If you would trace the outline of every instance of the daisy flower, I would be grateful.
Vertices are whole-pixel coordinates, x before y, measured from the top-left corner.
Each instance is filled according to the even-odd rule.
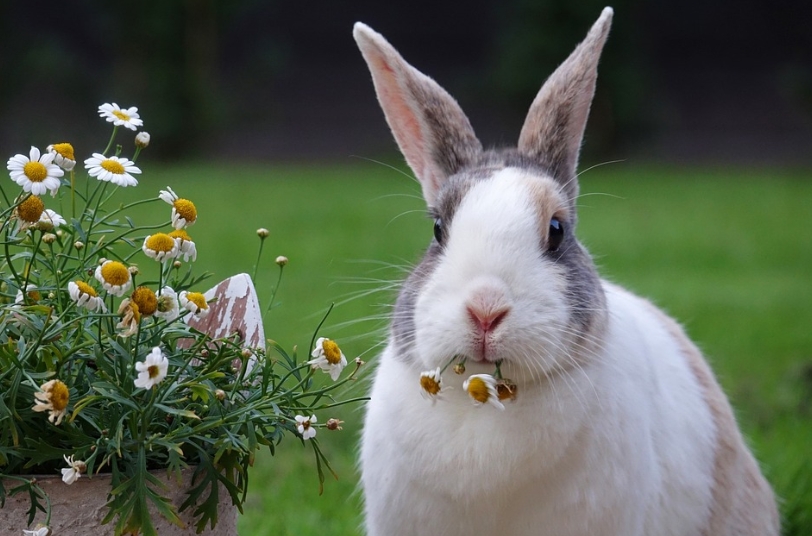
[[[62,455],[69,467],[61,469],[62,479],[65,484],[70,485],[77,481],[81,475],[81,474],[85,472],[87,468],[85,462],[78,460],[74,460],[74,456],[70,456]]]
[[[501,410],[505,409],[499,398],[497,386],[497,381],[493,376],[486,374],[474,374],[467,379],[463,384],[463,388],[473,400],[478,407],[486,402]]]
[[[196,245],[184,228],[177,229],[169,233],[170,237],[174,238],[178,245],[179,249],[178,257],[183,256],[183,260],[187,263],[190,259],[194,262],[196,259]]]
[[[135,367],[138,372],[138,376],[134,383],[136,388],[149,389],[161,382],[167,376],[168,366],[168,360],[159,347],[154,347],[149,355],[148,354],[143,362],[136,362]]]
[[[46,526],[40,525],[34,530],[23,529],[23,536],[51,536],[51,530]]]
[[[61,215],[50,209],[44,209],[38,221],[38,229],[45,231],[49,231],[66,224],[66,220]]]
[[[26,228],[39,222],[45,211],[44,204],[40,197],[36,195],[31,195],[18,204],[15,210],[15,214],[23,223],[23,227]]]
[[[27,284],[24,289],[18,289],[15,299],[15,303],[18,304],[25,305],[26,301],[33,303],[37,303],[42,299],[42,295],[39,291],[37,286],[32,284]]]
[[[132,280],[130,272],[124,264],[120,262],[111,260],[107,260],[95,270],[95,277],[102,285],[105,290],[115,296],[119,297],[129,290],[132,284]]]
[[[133,162],[125,158],[120,158],[115,156],[107,157],[99,153],[93,153],[92,157],[85,160],[84,163],[89,175],[105,182],[111,182],[119,186],[125,187],[130,186],[136,186],[139,182],[130,174],[141,174],[140,168],[136,167]]]
[[[166,286],[157,293],[157,308],[154,315],[169,322],[174,321],[179,315],[179,311],[178,298],[176,293],[170,286]]]
[[[179,305],[192,313],[196,317],[200,319],[204,318],[208,314],[209,308],[205,296],[201,293],[195,292],[181,291],[179,295]]]
[[[166,190],[160,190],[159,198],[172,206],[172,225],[178,229],[192,225],[196,222],[197,212],[194,203],[186,199],[180,198],[177,195],[169,186]]]
[[[422,391],[422,395],[433,402],[439,397],[442,389],[442,381],[440,368],[438,366],[436,369],[422,372],[420,378],[420,384]]]
[[[315,415],[313,415],[309,418],[301,415],[296,415],[295,420],[297,424],[297,430],[302,436],[304,440],[307,440],[314,437],[316,434],[316,428],[312,426],[312,423],[316,423],[317,419]]]
[[[7,165],[11,178],[26,192],[30,192],[35,195],[42,195],[49,191],[54,197],[60,185],[60,179],[65,172],[53,163],[54,155],[49,153],[41,154],[39,149],[32,146],[28,157],[18,154],[8,160]]]
[[[328,373],[329,373],[334,382],[338,378],[343,369],[347,364],[346,358],[336,343],[332,340],[322,337],[317,340],[314,349],[311,354],[314,359],[307,362],[314,368],[319,368]]]
[[[148,256],[160,262],[177,257],[179,252],[179,245],[176,239],[165,233],[156,233],[145,238],[142,249]]]
[[[157,296],[154,291],[153,291],[147,287],[139,286],[133,292],[130,297],[131,301],[136,304],[141,315],[147,316],[151,316],[157,311],[158,301]]]
[[[70,171],[74,168],[76,163],[73,146],[69,143],[56,143],[58,144],[53,144],[46,147],[47,152],[53,155],[55,164],[66,171]]]
[[[58,379],[54,379],[47,382],[40,387],[40,391],[34,392],[35,400],[35,404],[31,410],[38,412],[49,411],[49,421],[58,426],[65,415],[70,396],[68,386]]]
[[[94,312],[105,312],[107,311],[103,301],[98,295],[97,291],[85,282],[77,280],[68,283],[68,289],[70,297],[79,306]]]
[[[123,126],[131,130],[136,131],[138,127],[142,126],[143,122],[137,111],[138,107],[132,107],[125,109],[120,108],[116,103],[106,103],[98,107],[99,115],[116,126]]]

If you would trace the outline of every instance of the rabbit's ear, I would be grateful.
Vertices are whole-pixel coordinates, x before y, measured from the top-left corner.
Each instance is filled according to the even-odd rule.
[[[371,72],[378,99],[395,138],[407,162],[421,183],[425,200],[429,206],[433,206],[438,192],[444,180],[478,155],[483,150],[467,118],[455,100],[433,80],[409,65],[381,35],[362,23],[355,23],[353,35]]]
[[[543,85],[532,104],[520,135],[518,146],[520,151],[533,157],[548,169],[554,177],[563,184],[572,201],[578,196],[578,186],[576,176],[577,161],[589,110],[594,93],[599,57],[609,32],[613,11],[610,7],[606,7],[585,38],[564,63],[559,66]]]

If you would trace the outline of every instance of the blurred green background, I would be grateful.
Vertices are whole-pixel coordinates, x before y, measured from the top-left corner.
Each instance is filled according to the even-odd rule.
[[[526,109],[542,81],[582,37],[605,3],[520,0],[459,2],[416,0],[398,5],[367,0],[299,3],[202,0],[144,0],[136,4],[81,0],[74,2],[0,0],[0,143],[8,156],[63,140],[73,142],[80,160],[103,148],[110,130],[94,112],[103,101],[138,106],[153,141],[139,159],[140,187],[121,191],[122,199],[142,199],[168,186],[196,203],[200,216],[190,233],[198,245],[197,268],[213,271],[212,283],[238,272],[253,272],[259,242],[255,229],[269,228],[256,285],[266,308],[277,277],[276,255],[289,257],[275,308],[266,312],[266,335],[305,355],[314,327],[332,303],[337,304],[320,334],[336,339],[349,359],[359,356],[369,363],[354,392],[364,392],[382,340],[396,285],[432,236],[419,189],[397,155],[350,32],[353,21],[362,20],[384,34],[407,59],[457,96],[485,144],[513,144]],[[806,27],[812,7],[809,2],[651,2],[615,1],[615,23],[603,60],[583,156],[579,233],[605,277],[652,299],[682,322],[710,360],[767,475],[781,497],[787,535],[812,535],[812,181],[812,35]],[[345,420],[343,432],[318,431],[323,447],[339,475],[319,497],[312,451],[293,438],[281,444],[276,458],[258,457],[240,535],[360,534],[361,508],[355,464],[361,408],[347,408],[330,416]],[[146,206],[133,216],[153,223],[155,206]],[[131,134],[120,135],[124,156],[131,155]]]

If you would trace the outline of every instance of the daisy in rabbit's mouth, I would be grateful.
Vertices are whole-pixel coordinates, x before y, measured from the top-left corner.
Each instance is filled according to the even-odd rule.
[[[502,377],[501,368],[501,360],[494,362],[495,368],[494,374],[474,374],[468,377],[463,383],[463,389],[471,399],[475,407],[487,404],[501,410],[505,409],[503,401],[512,401],[516,399],[518,388],[512,380]],[[453,363],[453,372],[458,375],[463,375],[466,371],[465,364],[468,359],[465,355],[455,355],[444,367],[422,372],[419,379],[419,383],[423,396],[433,403],[440,398],[444,391],[442,375]]]

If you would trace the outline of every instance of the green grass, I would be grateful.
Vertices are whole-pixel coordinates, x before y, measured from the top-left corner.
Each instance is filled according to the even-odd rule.
[[[708,357],[737,410],[741,424],[790,517],[785,534],[812,534],[812,483],[808,471],[812,433],[812,188],[807,172],[782,170],[700,169],[616,164],[587,171],[581,178],[579,236],[593,254],[604,276],[649,298],[680,320]],[[374,318],[385,314],[395,291],[365,293],[401,276],[398,268],[416,261],[432,233],[431,223],[425,219],[418,186],[399,171],[380,165],[349,160],[332,166],[246,166],[216,165],[154,166],[144,159],[145,174],[137,191],[126,193],[136,199],[169,185],[196,203],[200,221],[189,230],[199,250],[197,266],[214,272],[213,283],[236,272],[252,272],[259,241],[254,231],[261,226],[271,230],[256,279],[260,298],[268,301],[277,274],[273,259],[282,254],[290,258],[277,299],[282,305],[266,314],[266,335],[305,354],[313,329],[332,301],[340,303],[321,332],[338,340],[347,355],[374,362],[383,324]],[[348,409],[333,415],[346,421],[344,432],[319,431],[323,446],[340,478],[328,480],[320,497],[312,452],[294,439],[283,442],[276,458],[260,455],[254,471],[246,511],[240,522],[241,536],[330,534],[335,536],[359,534],[360,511],[355,464],[359,411]],[[139,212],[149,223],[165,216],[156,203]]]

